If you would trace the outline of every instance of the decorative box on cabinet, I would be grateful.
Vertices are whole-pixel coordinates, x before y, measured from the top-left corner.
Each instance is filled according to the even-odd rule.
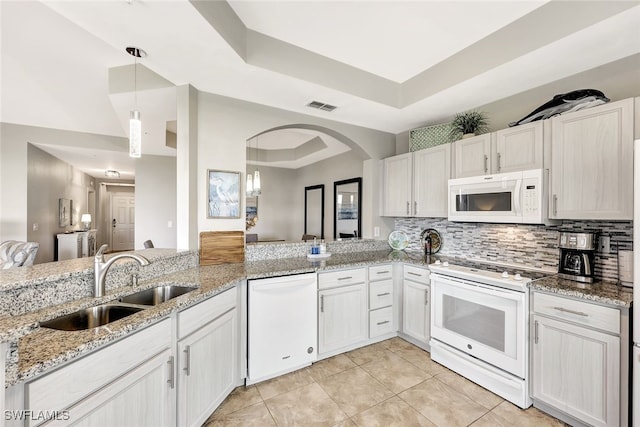
[[[628,358],[624,354],[629,350],[621,351],[621,310],[534,291],[531,330],[531,354],[532,398],[535,406],[573,424],[575,420],[594,426],[611,426],[626,425],[628,397],[628,375],[622,375],[621,367],[628,365]]]
[[[447,188],[448,180],[451,176],[451,144],[443,144],[438,146],[388,158],[383,160],[383,215],[395,217],[447,217]]]
[[[550,216],[555,219],[592,219],[629,220],[633,219],[633,129],[634,99],[627,99],[579,111],[558,116],[551,119],[551,164],[550,173],[551,201]]]

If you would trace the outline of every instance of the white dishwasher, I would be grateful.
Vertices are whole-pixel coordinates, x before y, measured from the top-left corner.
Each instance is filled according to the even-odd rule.
[[[248,280],[248,370],[247,385],[252,384],[284,374],[309,365],[317,359],[317,273],[304,274],[252,280]]]

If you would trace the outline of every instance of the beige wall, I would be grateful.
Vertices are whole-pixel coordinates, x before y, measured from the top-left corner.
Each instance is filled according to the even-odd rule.
[[[362,176],[362,161],[368,158],[379,159],[395,154],[395,136],[391,134],[311,116],[305,115],[203,92],[198,92],[198,191],[198,230],[245,230],[244,211],[240,219],[206,219],[206,169],[218,169],[242,172],[242,188],[245,189],[246,151],[246,141],[257,134],[281,126],[296,125],[313,126],[337,132],[350,142],[359,159],[357,168],[360,173],[355,176],[356,170],[352,169],[354,163],[342,164],[344,175],[337,176],[333,180],[330,173],[318,166],[301,176],[302,182],[295,182],[301,189],[306,185],[318,184],[318,177],[326,175],[331,188],[327,193],[327,200],[332,202],[332,186],[334,180]],[[291,224],[299,230],[303,229],[301,215]],[[299,198],[298,206],[303,206],[303,190],[294,197]],[[369,185],[366,175],[363,179],[363,185]],[[370,211],[374,210],[373,206],[365,207]],[[329,220],[333,216],[326,216],[325,221]],[[338,163],[329,162],[332,167]],[[335,170],[340,170],[336,165]]]
[[[67,231],[78,230],[82,228],[83,224],[79,222],[81,214],[87,212],[87,193],[95,184],[94,179],[80,170],[32,145],[28,144],[27,150],[28,166],[27,180],[28,184],[27,201],[27,240],[38,242],[40,246],[35,263],[50,262],[55,260],[54,253],[56,235]],[[61,198],[72,200],[73,204],[71,215],[74,224],[66,227],[59,227],[58,218],[58,201]]]

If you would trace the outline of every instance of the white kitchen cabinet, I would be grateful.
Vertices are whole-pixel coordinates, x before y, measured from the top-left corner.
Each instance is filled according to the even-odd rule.
[[[394,300],[393,267],[391,264],[382,264],[368,267],[369,287],[369,338],[378,340],[389,337],[394,335],[396,330],[394,322]]]
[[[176,360],[178,395],[178,426],[201,426],[238,383],[238,356],[238,330],[237,289],[233,288],[178,313],[178,351]]]
[[[534,313],[532,317],[532,397],[535,405],[545,410],[549,407],[567,414],[584,423],[596,426],[620,426],[620,337],[613,332],[620,327],[613,322],[619,312],[615,309],[539,293],[535,292],[534,297]],[[595,325],[599,327],[610,327],[615,330],[598,330],[585,325]]]
[[[413,175],[413,216],[418,217],[447,217],[448,213],[447,205],[448,201],[448,181],[451,176],[451,144],[443,144],[438,146],[414,152]]]
[[[557,219],[592,219],[631,220],[633,216],[633,125],[634,104],[632,98],[558,116],[551,119],[551,166],[550,170],[551,192],[551,202],[550,217]]]
[[[360,346],[368,339],[368,307],[366,283],[361,283],[329,289],[319,290],[319,320],[318,343],[320,355],[335,354]]]
[[[491,154],[492,138],[493,134],[487,133],[453,142],[454,160],[454,177],[457,178],[490,174],[492,170],[492,158]]]
[[[429,271],[418,267],[405,265],[403,277],[403,324],[402,333],[411,338],[413,343],[427,349],[430,337],[430,300]]]
[[[57,235],[57,243],[58,253],[57,260],[64,260],[85,257],[89,257],[95,255],[96,249],[96,230],[88,230],[84,231],[71,233],[62,233]]]
[[[495,153],[494,157],[496,166],[492,169],[493,173],[505,173],[526,170],[543,168],[543,153],[544,131],[545,121],[541,120],[501,130],[495,132]]]
[[[178,373],[179,403],[178,426],[201,426],[216,408],[235,387],[238,358],[236,349],[238,345],[236,329],[237,321],[237,312],[234,308],[178,342]]]
[[[174,382],[173,357],[171,350],[171,319],[166,320],[137,332],[98,351],[89,354],[24,384],[24,408],[35,411],[68,411],[68,419],[59,419],[60,424],[78,423],[78,425],[149,425],[168,426],[175,425],[175,413],[176,391]],[[31,420],[30,425],[37,425],[41,420]]]
[[[447,217],[447,186],[451,173],[451,144],[443,144],[438,146],[384,159],[383,192],[383,215],[397,217]]]
[[[66,425],[91,427],[96,426],[175,426],[175,394],[173,390],[173,368],[171,350],[168,349],[127,373],[117,380],[70,408],[68,418],[59,415],[57,420],[49,425]]]
[[[484,134],[454,142],[454,177],[458,178],[536,169],[544,168],[544,129],[545,121],[538,121],[530,123],[500,130],[496,132]]]
[[[383,159],[383,216],[404,217],[411,215],[412,203],[413,156],[412,152],[391,157]]]

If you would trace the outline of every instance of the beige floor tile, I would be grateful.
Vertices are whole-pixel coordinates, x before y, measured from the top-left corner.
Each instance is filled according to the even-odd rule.
[[[304,368],[279,377],[256,384],[256,386],[263,400],[266,400],[278,395],[282,394],[309,384],[314,381],[307,368]]]
[[[259,403],[242,409],[229,414],[215,414],[205,423],[203,427],[251,427],[276,426],[276,424],[264,402]]]
[[[241,386],[235,389],[224,401],[217,409],[214,415],[228,414],[263,401],[255,385],[247,387]]]
[[[346,357],[347,356],[357,365],[361,365],[381,358],[390,353],[390,351],[381,343],[377,343],[371,345],[360,348],[346,353]]]
[[[451,371],[436,362],[432,361],[429,353],[415,346],[412,346],[407,349],[400,349],[394,352],[396,354],[433,376]]]
[[[405,402],[396,396],[395,396],[351,418],[357,426],[374,427],[407,427],[412,426],[435,427],[435,425]]]
[[[462,393],[477,403],[488,409],[492,409],[501,403],[503,399],[493,393],[471,381],[451,371],[439,374],[435,378],[441,381],[456,390]]]
[[[491,412],[507,421],[507,423],[514,424],[524,427],[560,427],[565,425],[564,423],[551,416],[544,413],[532,406],[525,410],[523,410],[507,401],[504,401],[491,411]]]
[[[267,406],[278,426],[333,426],[342,421],[349,418],[316,382],[264,401]]]
[[[416,385],[430,377],[425,371],[420,369],[416,366],[395,354],[391,353],[378,360],[370,362],[360,366],[367,372],[396,394]]]
[[[488,413],[484,415],[473,423],[470,425],[473,427],[512,427],[514,424],[506,420],[492,412],[488,412]]]
[[[314,363],[308,370],[313,379],[317,381],[330,376],[354,367],[357,366],[350,358],[343,354],[341,354],[336,356]]]
[[[357,425],[350,419],[346,419],[335,425],[332,427],[357,427]]]
[[[432,422],[441,427],[466,426],[484,415],[488,410],[470,399],[461,393],[434,378],[431,378],[410,389],[409,389],[397,395]]]
[[[339,374],[334,375],[318,382],[331,398],[339,405],[342,410],[350,416],[352,416],[369,408],[393,396],[393,393],[360,367],[355,367]]]
[[[416,346],[408,342],[403,339],[398,337],[395,337],[384,341],[380,343],[386,348],[394,352],[399,350],[408,349]]]

